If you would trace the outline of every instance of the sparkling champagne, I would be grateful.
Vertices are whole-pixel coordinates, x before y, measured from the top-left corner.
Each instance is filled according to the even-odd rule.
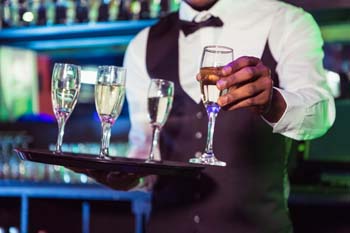
[[[158,127],[162,127],[165,123],[169,114],[170,110],[172,106],[172,96],[167,96],[163,97],[149,97],[148,100],[148,111],[151,124]]]
[[[61,118],[68,119],[77,102],[79,92],[79,88],[73,89],[61,88],[57,87],[59,88],[53,88],[52,91],[52,97],[53,109],[57,119]]]
[[[188,160],[192,163],[204,164],[211,165],[222,166],[226,166],[226,163],[217,159],[214,154],[213,147],[213,140],[215,128],[216,119],[218,114],[220,110],[220,107],[217,102],[220,96],[224,93],[215,86],[220,78],[220,71],[222,67],[230,63],[233,59],[233,50],[229,47],[218,45],[210,45],[204,47],[200,67],[201,67],[200,72],[201,77],[200,84],[200,88],[202,101],[205,106],[208,117],[208,130],[206,144],[204,153],[199,156],[196,156]]]
[[[100,84],[96,84],[95,89],[95,103],[97,112],[99,115],[101,121],[113,124],[116,119],[119,115],[121,111],[123,103],[124,103],[125,91],[125,87],[122,85],[114,85]]]
[[[207,106],[208,105],[216,104],[218,99],[222,94],[222,90],[221,92],[216,86],[216,83],[219,79],[219,70],[223,67],[201,67],[200,72],[202,79],[200,82],[201,95],[203,103]]]

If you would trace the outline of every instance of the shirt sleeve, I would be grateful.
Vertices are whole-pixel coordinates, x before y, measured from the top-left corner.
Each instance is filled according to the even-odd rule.
[[[320,31],[312,16],[301,9],[291,6],[285,4],[277,13],[273,22],[269,38],[269,44],[273,55],[278,62],[277,69],[280,85],[277,89],[285,99],[287,106],[286,110],[281,119],[276,123],[272,125],[274,133],[279,133],[285,136],[298,140],[306,140],[315,138],[324,134],[333,124],[335,117],[335,109],[334,100],[328,87],[324,68],[323,67],[323,42]]]
[[[148,32],[149,28],[146,28],[137,35],[129,44],[124,57],[124,66],[127,70],[126,85],[126,96],[128,104],[131,127],[129,134],[129,143],[130,147],[128,157],[146,159],[150,146],[151,130],[148,120],[147,111],[147,92],[150,79],[147,72],[145,63],[146,51],[146,45]]]

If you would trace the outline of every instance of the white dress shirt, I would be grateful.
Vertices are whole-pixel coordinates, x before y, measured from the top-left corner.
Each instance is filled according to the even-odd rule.
[[[212,15],[220,17],[224,24],[221,28],[208,27],[200,29],[194,33],[186,36],[180,30],[179,41],[179,75],[181,86],[190,97],[197,102],[201,102],[199,84],[195,78],[199,70],[199,65],[203,46],[217,44],[234,48],[234,57],[249,56],[261,57],[267,40],[272,54],[278,64],[276,70],[279,76],[280,87],[276,88],[283,96],[287,105],[286,111],[278,122],[273,124],[265,121],[272,126],[272,131],[297,140],[304,140],[316,138],[324,134],[333,123],[335,116],[334,102],[326,82],[325,73],[322,63],[323,57],[323,41],[317,25],[311,15],[298,8],[276,0],[219,0],[210,10],[199,12],[194,10],[184,1],[180,4],[179,15],[180,19],[190,21],[203,21]],[[146,44],[150,28],[146,28],[135,37],[129,45],[125,56],[124,65],[127,69],[126,90],[131,122],[131,129],[129,137],[132,148],[130,152],[130,157],[146,157],[151,143],[151,129],[147,115],[147,92],[150,79],[146,67]]]

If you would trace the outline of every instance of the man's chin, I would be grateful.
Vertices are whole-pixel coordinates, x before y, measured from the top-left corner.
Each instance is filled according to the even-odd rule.
[[[187,3],[193,8],[196,10],[200,10],[199,11],[203,10],[207,10],[213,6],[217,1],[220,1],[218,0],[183,0]]]

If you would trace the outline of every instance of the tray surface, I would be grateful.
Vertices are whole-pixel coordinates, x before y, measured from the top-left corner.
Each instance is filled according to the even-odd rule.
[[[15,150],[20,158],[23,160],[48,164],[87,169],[92,169],[108,171],[115,171],[149,175],[147,174],[166,175],[189,175],[197,173],[204,169],[205,165],[194,164],[183,162],[167,161],[165,160],[153,163],[147,163],[142,159],[137,159],[117,157],[111,157],[111,159],[100,159],[97,155],[83,154],[69,153],[65,152],[58,154],[48,150],[26,149],[17,148]]]

